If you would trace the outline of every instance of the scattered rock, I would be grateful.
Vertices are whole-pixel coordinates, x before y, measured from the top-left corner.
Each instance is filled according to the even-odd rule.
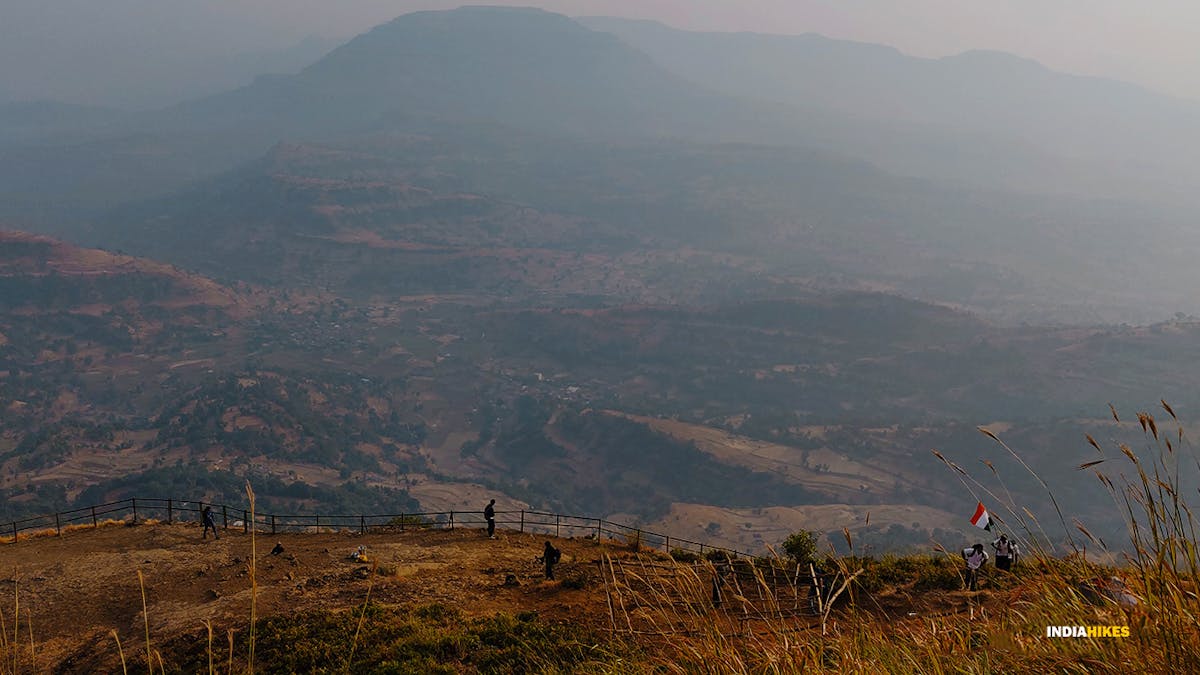
[[[510,573],[505,575],[505,580],[502,586],[509,587],[513,587],[520,586],[520,582],[515,574]]]

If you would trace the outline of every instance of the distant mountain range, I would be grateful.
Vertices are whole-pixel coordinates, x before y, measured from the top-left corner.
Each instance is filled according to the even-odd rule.
[[[941,60],[912,59],[890,49],[820,38],[683,33],[654,24],[607,19],[576,20],[539,10],[476,7],[405,15],[358,36],[296,74],[264,76],[237,90],[149,113],[130,115],[80,108],[0,109],[0,218],[20,227],[87,239],[93,245],[138,245],[144,254],[170,249],[180,233],[146,221],[171,213],[176,222],[218,223],[250,204],[273,203],[275,223],[291,208],[269,198],[279,181],[233,168],[255,162],[279,143],[362,151],[357,159],[389,165],[383,192],[418,187],[444,201],[465,194],[550,215],[561,225],[576,216],[604,226],[582,232],[767,257],[839,283],[868,283],[970,307],[1021,297],[1017,315],[1045,318],[1073,303],[1089,308],[1071,319],[1152,318],[1195,309],[1188,302],[1195,237],[1187,232],[1187,211],[1171,204],[1191,195],[1194,106],[1121,84],[1057,74],[1016,57],[978,52]],[[363,168],[323,154],[316,177],[361,183]],[[523,246],[535,232],[563,244],[543,227],[518,228],[511,221],[483,239],[495,245],[514,235]],[[424,219],[424,235],[432,241],[450,232],[481,232],[476,224]],[[1135,231],[1149,261],[1115,275]],[[351,213],[336,190],[306,204]],[[391,227],[380,214],[405,212],[388,203],[371,223],[374,232]],[[594,244],[573,233],[579,251]],[[202,245],[174,255],[200,256]],[[186,235],[216,245],[197,230]],[[312,194],[312,182],[292,189]]]
[[[786,36],[745,33],[700,33],[677,30],[656,22],[609,18],[583,18],[581,24],[616,35],[671,72],[710,89],[740,98],[836,112],[893,135],[893,139],[864,134],[870,145],[844,147],[897,173],[969,181],[982,178],[995,185],[1036,191],[1189,198],[1199,174],[1192,159],[1200,149],[1200,103],[1167,97],[1124,82],[1058,73],[1028,59],[1001,52],[973,51],[937,60],[907,56],[890,47],[832,39],[814,34]],[[923,143],[926,157],[915,147],[904,148],[907,143]]]
[[[1111,197],[1188,200],[1196,174],[1190,159],[1200,138],[1199,107],[1116,82],[1062,75],[1010,55],[976,52],[941,60],[916,59],[887,48],[822,38],[690,33],[651,23],[609,19],[573,20],[541,10],[473,7],[451,11],[410,13],[352,39],[295,75],[269,75],[237,90],[127,119],[123,127],[100,126],[99,132],[116,137],[133,132],[154,134],[163,140],[155,165],[183,163],[209,173],[257,156],[278,141],[326,139],[370,131],[411,131],[455,122],[591,138],[676,138],[704,142],[734,141],[819,148],[873,162],[891,172],[970,186]],[[0,139],[13,138],[11,129],[0,129]],[[184,139],[202,137],[201,149]]]

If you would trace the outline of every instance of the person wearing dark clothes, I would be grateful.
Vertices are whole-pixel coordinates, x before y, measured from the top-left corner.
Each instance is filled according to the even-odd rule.
[[[211,529],[215,539],[219,539],[219,533],[216,526],[214,516],[212,512],[211,506],[204,506],[202,513],[202,520],[203,524],[202,539],[206,539],[209,529]]]
[[[723,562],[714,566],[714,571],[711,588],[712,601],[715,608],[719,608],[722,603],[722,587],[726,582],[725,577],[728,572],[728,564]]]
[[[495,509],[494,507],[496,499],[492,499],[488,505],[484,508],[484,516],[487,522],[487,530],[489,538],[495,538]]]
[[[543,555],[538,559],[544,563],[545,578],[549,580],[554,580],[553,569],[554,565],[558,563],[561,557],[561,551],[557,550],[548,540],[545,544]]]

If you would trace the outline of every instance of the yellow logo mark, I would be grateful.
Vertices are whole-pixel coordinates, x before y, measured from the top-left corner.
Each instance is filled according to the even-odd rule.
[[[1130,634],[1129,626],[1075,626],[1046,626],[1046,638],[1128,638]]]

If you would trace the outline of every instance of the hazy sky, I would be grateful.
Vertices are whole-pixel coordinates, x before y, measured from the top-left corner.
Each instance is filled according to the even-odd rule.
[[[1057,70],[1123,79],[1178,95],[1200,100],[1200,0],[518,0],[494,0],[488,4],[535,5],[572,15],[605,15],[652,18],[686,29],[788,33],[819,32],[830,36],[892,45],[915,56],[942,56],[972,49],[998,49],[1033,58]],[[345,38],[409,11],[457,7],[462,0],[0,0],[0,91],[60,97],[75,76],[81,88],[105,86],[88,68],[111,67],[167,78],[173,68],[192,68],[213,56],[282,48],[308,35]],[[104,91],[92,91],[90,96],[103,99]],[[126,80],[136,82],[136,72],[130,72]]]
[[[1059,70],[1127,79],[1163,91],[1200,99],[1200,4],[1195,0],[541,0],[510,2],[499,0],[483,4],[534,5],[574,15],[597,14],[654,18],[686,29],[791,33],[818,32],[831,36],[893,45],[912,55],[941,56],[972,49],[997,49],[1031,57]],[[252,13],[257,21],[284,21],[292,31],[354,33],[401,13],[417,9],[454,7],[465,3],[453,0],[216,0],[237,14]]]

